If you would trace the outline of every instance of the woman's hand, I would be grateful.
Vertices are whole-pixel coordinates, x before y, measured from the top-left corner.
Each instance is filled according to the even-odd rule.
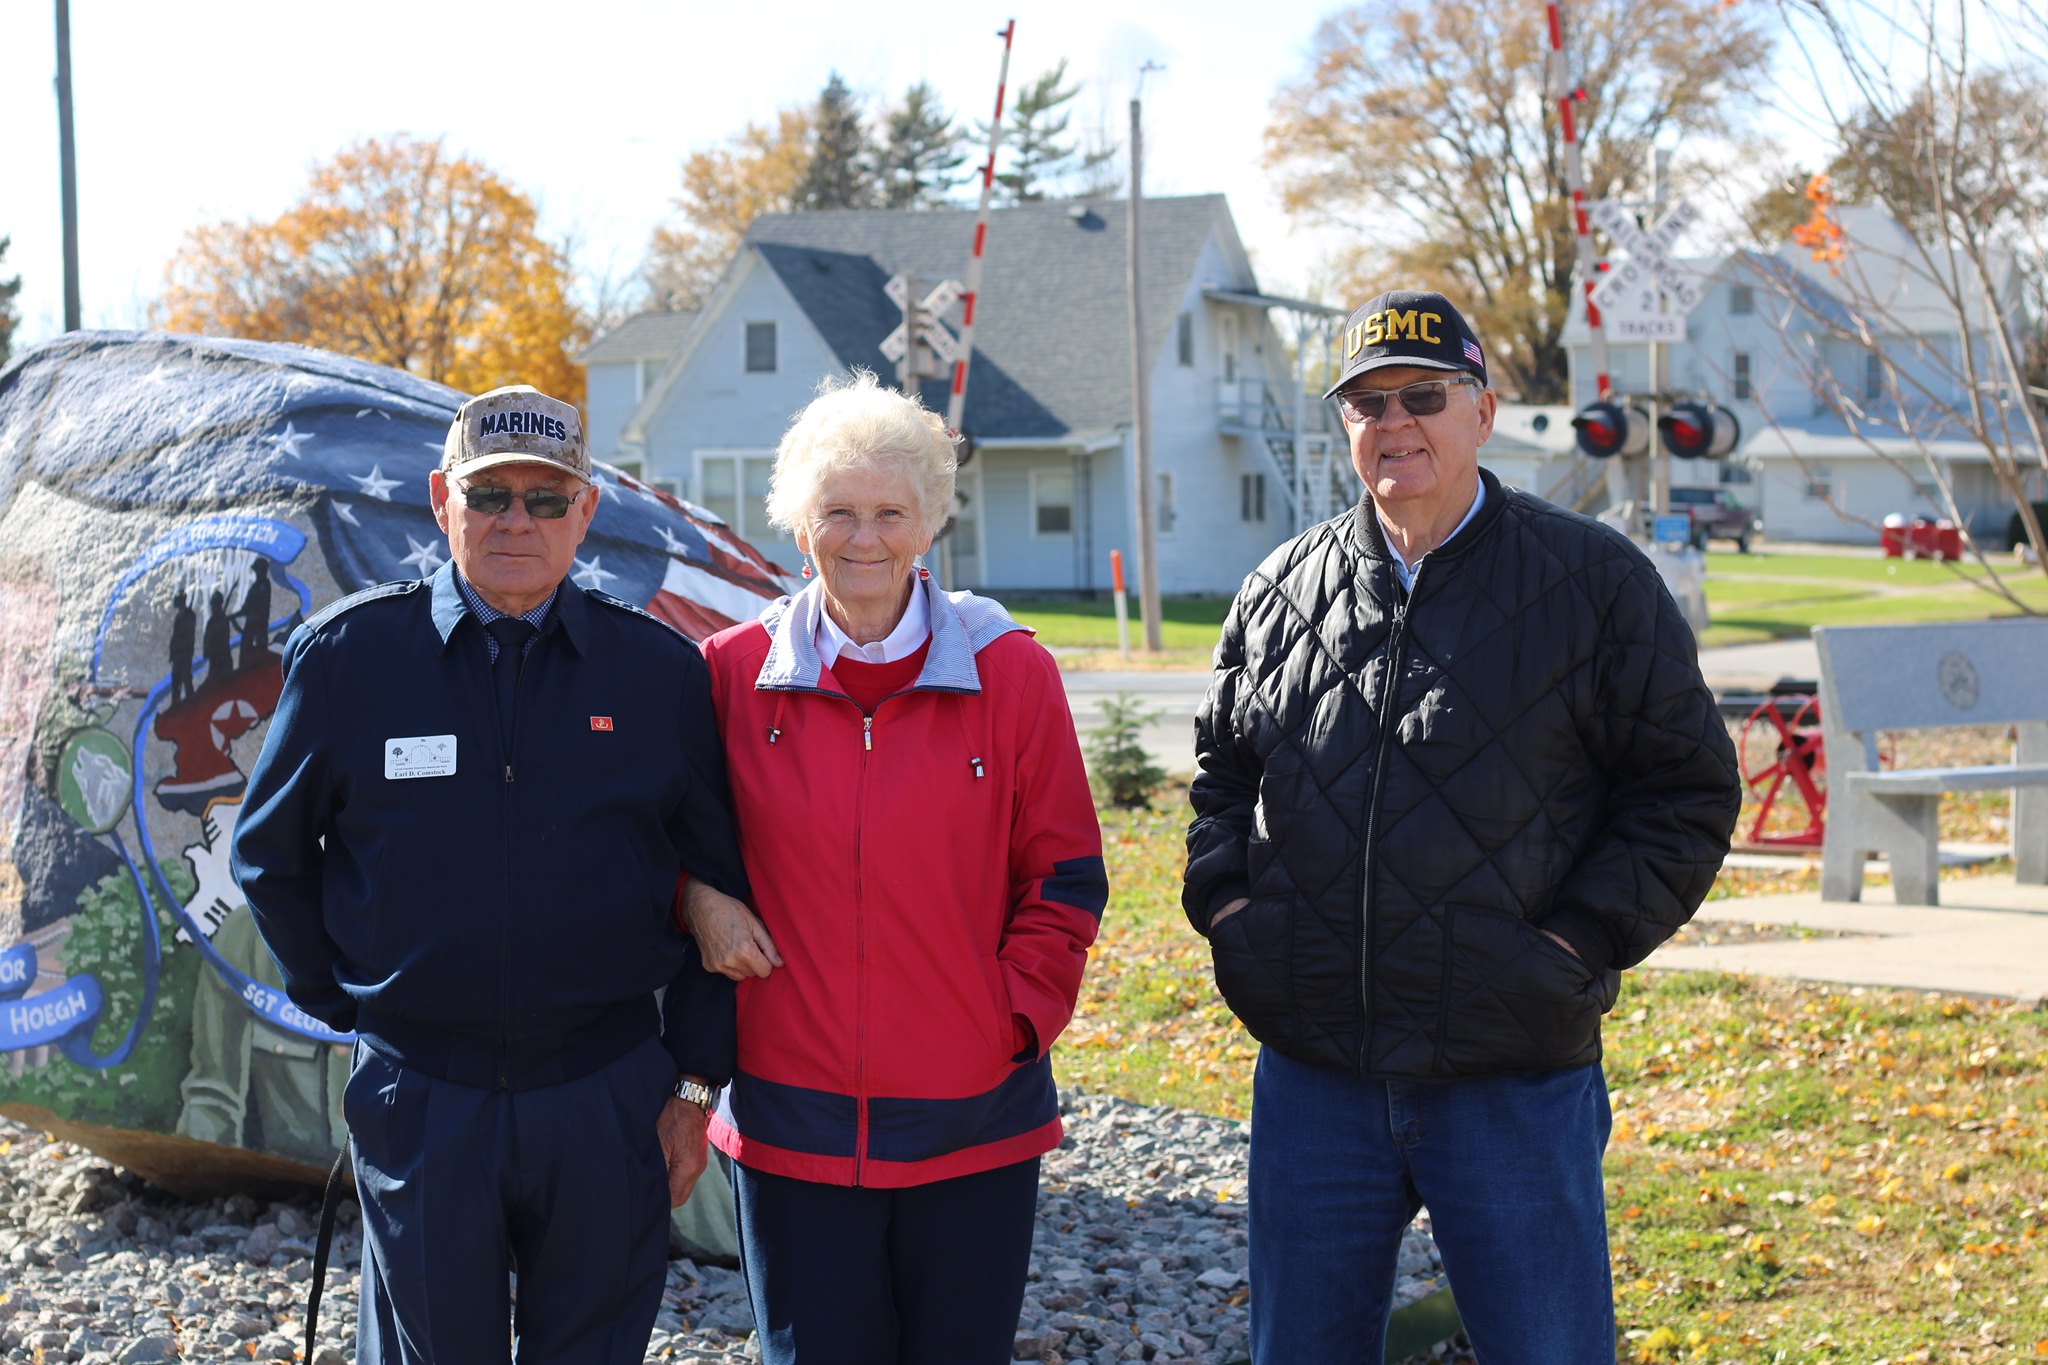
[[[734,981],[764,977],[784,964],[765,925],[741,902],[692,877],[684,889],[682,907],[684,922],[697,942],[706,970],[727,976]]]

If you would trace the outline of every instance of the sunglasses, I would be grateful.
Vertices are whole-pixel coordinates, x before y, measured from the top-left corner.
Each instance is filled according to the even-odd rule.
[[[1450,378],[1418,382],[1393,390],[1358,388],[1340,391],[1335,397],[1346,421],[1383,420],[1390,397],[1398,397],[1404,411],[1415,418],[1441,413],[1447,405],[1449,388],[1453,385],[1479,386],[1480,382],[1474,375],[1462,374]]]
[[[524,505],[528,515],[536,519],[550,520],[564,518],[583,490],[568,496],[546,488],[534,488],[517,495]],[[463,501],[469,510],[491,516],[499,515],[509,510],[515,495],[511,490],[500,487],[478,486],[462,488]]]

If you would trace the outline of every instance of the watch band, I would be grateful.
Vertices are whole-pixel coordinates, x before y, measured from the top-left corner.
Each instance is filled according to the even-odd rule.
[[[676,1098],[695,1104],[704,1110],[707,1114],[715,1108],[720,1089],[692,1079],[685,1078],[678,1081],[674,1088],[673,1093]]]

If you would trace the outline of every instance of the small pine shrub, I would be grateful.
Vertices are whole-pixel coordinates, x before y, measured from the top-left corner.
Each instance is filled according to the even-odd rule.
[[[1137,809],[1148,806],[1151,795],[1165,779],[1165,771],[1152,763],[1139,738],[1140,728],[1163,713],[1145,708],[1129,693],[1121,692],[1098,703],[1105,720],[1087,731],[1083,750],[1089,764],[1091,785],[1097,805],[1104,808]]]

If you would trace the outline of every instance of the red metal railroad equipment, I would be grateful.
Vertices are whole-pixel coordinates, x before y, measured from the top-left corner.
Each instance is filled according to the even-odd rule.
[[[1823,784],[1825,758],[1816,685],[1781,681],[1749,715],[1738,737],[1738,758],[1744,783],[1757,794],[1758,810],[1745,842],[1754,847],[1820,848],[1825,826],[1826,793]],[[1794,815],[1772,822],[1782,800]],[[1796,824],[1798,810],[1804,811],[1804,824]]]

